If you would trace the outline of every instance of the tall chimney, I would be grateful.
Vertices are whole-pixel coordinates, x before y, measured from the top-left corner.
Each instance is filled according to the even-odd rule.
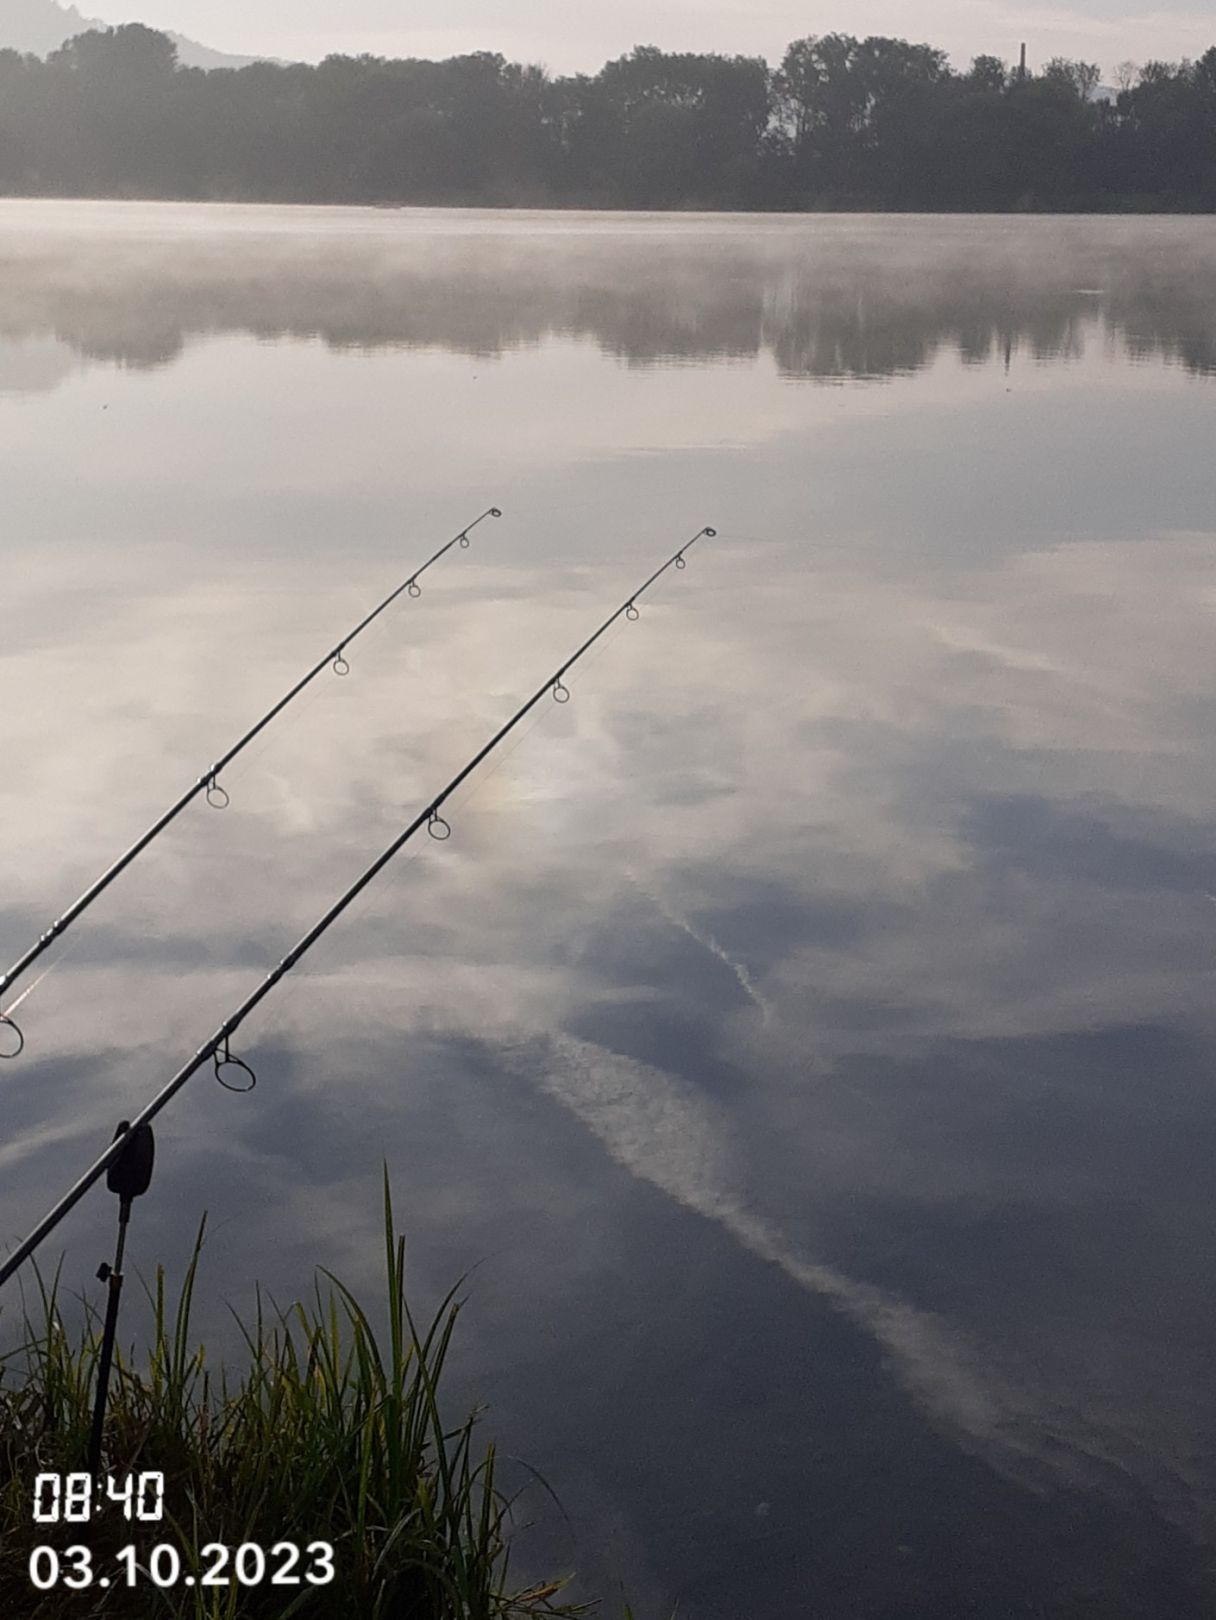
[[[1019,81],[1024,81],[1027,73],[1026,58],[1026,42],[1021,43],[1020,62],[1018,73]]]

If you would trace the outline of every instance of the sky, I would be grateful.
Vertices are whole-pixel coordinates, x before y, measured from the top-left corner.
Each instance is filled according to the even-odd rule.
[[[80,8],[114,23],[137,20],[175,30],[219,50],[313,61],[331,53],[440,57],[481,49],[497,50],[509,59],[541,62],[556,73],[594,70],[640,43],[671,49],[762,55],[775,64],[791,39],[834,31],[908,38],[944,48],[959,66],[983,52],[1014,60],[1024,39],[1032,67],[1057,54],[1098,62],[1108,80],[1118,62],[1197,56],[1216,41],[1211,0],[1180,0],[1156,9],[1140,0],[1078,0],[1074,5],[1018,5],[1007,0],[926,0],[914,7],[903,0],[671,0],[602,0],[592,12],[555,0],[337,0],[127,0],[105,0]]]

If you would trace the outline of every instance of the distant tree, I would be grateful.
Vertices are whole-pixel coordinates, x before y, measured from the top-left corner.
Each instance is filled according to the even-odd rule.
[[[873,36],[863,43],[862,59],[868,90],[866,125],[863,142],[862,184],[888,206],[911,207],[932,205],[937,187],[937,154],[941,121],[946,107],[951,75],[945,54],[929,46]]]
[[[1006,181],[1012,206],[1026,209],[1072,209],[1081,205],[1087,187],[1093,184],[1092,162],[1099,119],[1094,108],[1085,101],[1082,87],[1072,63],[1048,64],[1043,73],[1012,85],[1009,98],[1011,118],[1005,137]]]
[[[794,41],[788,48],[776,79],[778,107],[791,142],[792,176],[795,199],[804,202],[849,192],[859,182],[859,157],[870,95],[862,68],[862,43],[850,35],[831,34]]]
[[[1119,65],[1116,102],[1096,102],[1097,66],[1057,56],[1033,77],[1014,76],[997,57],[979,55],[961,75],[936,48],[899,39],[833,33],[794,40],[773,72],[761,58],[637,48],[592,74],[559,77],[488,51],[437,61],[332,55],[317,66],[260,62],[239,70],[182,69],[167,35],[133,24],[83,33],[43,60],[0,50],[0,189],[9,193],[492,204],[551,202],[608,206],[996,208],[1165,207],[1216,211],[1216,45],[1194,61]]]
[[[1178,75],[1178,64],[1154,59],[1145,63],[1139,70],[1139,84],[1148,85],[1167,83]]]
[[[1216,54],[1210,50],[1198,63],[1149,62],[1141,72],[1138,85],[1119,96],[1119,110],[1126,134],[1128,155],[1126,179],[1137,194],[1157,197],[1167,206],[1216,206]]]
[[[771,97],[768,69],[763,60],[696,53],[666,53],[647,45],[607,64],[590,87],[592,112],[605,145],[600,167],[615,192],[643,206],[671,206],[686,202],[742,202],[756,181],[763,139],[770,119]]]
[[[966,78],[967,84],[974,89],[996,93],[1005,90],[1008,80],[1008,71],[1006,63],[1001,59],[992,55],[979,55],[973,59],[970,70]]]
[[[793,138],[796,153],[806,152],[826,130],[838,138],[861,128],[867,95],[858,69],[861,43],[850,35],[832,34],[824,36],[811,36],[791,43],[786,52],[776,78],[779,107]]]
[[[1042,71],[1042,80],[1069,88],[1083,102],[1089,101],[1101,81],[1101,68],[1095,64],[1057,56],[1047,62]]]
[[[172,185],[182,157],[174,95],[176,47],[169,37],[137,23],[88,32],[69,40],[48,57],[42,77],[62,122],[57,138],[67,189],[92,192],[115,190],[120,194],[154,194]]]
[[[117,86],[144,86],[172,74],[177,63],[177,47],[167,35],[137,23],[108,29],[91,31],[68,40],[48,57],[48,64],[58,69]]]

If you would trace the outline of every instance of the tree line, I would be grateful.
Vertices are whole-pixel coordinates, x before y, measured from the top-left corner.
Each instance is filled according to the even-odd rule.
[[[776,70],[760,58],[637,48],[590,75],[557,76],[486,51],[439,61],[332,55],[317,65],[258,63],[235,70],[182,69],[167,35],[135,24],[82,34],[43,59],[0,50],[0,193],[364,203],[737,209],[1216,210],[1216,45],[1196,61],[1123,64],[1113,98],[1100,94],[1095,65],[1056,57],[1037,73],[1023,73],[993,56],[978,56],[965,73],[952,68],[943,51],[897,39],[830,34],[793,41]]]

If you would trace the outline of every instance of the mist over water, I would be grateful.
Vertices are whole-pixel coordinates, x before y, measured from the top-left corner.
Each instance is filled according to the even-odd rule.
[[[332,348],[430,347],[487,358],[557,337],[593,341],[605,353],[638,365],[770,357],[786,377],[880,377],[918,370],[947,348],[977,365],[1008,345],[1043,358],[1082,351],[1087,337],[1112,332],[1139,359],[1160,353],[1201,374],[1215,370],[1212,231],[1206,222],[1188,219],[914,216],[840,216],[811,222],[791,216],[666,215],[269,207],[5,202],[5,299],[0,332],[14,341],[53,337],[84,358],[152,368],[172,362],[189,342],[212,333],[321,338]]]
[[[14,1240],[515,707],[674,548],[708,522],[718,529],[569,682],[573,694],[453,801],[451,842],[412,845],[240,1032],[259,1087],[233,1098],[200,1073],[160,1121],[156,1181],[132,1220],[132,1263],[177,1265],[209,1209],[199,1327],[239,1356],[224,1302],[302,1293],[317,1263],[375,1290],[379,1175],[387,1160],[422,1310],[471,1266],[453,1399],[490,1402],[489,1428],[555,1486],[572,1524],[537,1502],[520,1569],[576,1565],[599,1591],[622,1579],[638,1612],[702,1618],[1010,1614],[1201,1617],[1215,1596],[1216,1400],[1211,1391],[1216,901],[1215,605],[1216,228],[1201,220],[559,215],[0,203],[0,673],[7,704],[0,792],[0,954],[6,963],[318,656],[437,545],[494,502],[505,511],[351,648],[352,676],[322,682],[225,774],[230,810],[192,809],[71,932],[68,954],[20,1007],[29,1051],[1,1069],[0,1234]],[[84,1291],[112,1241],[113,1201],[94,1192],[61,1228],[66,1278]]]

